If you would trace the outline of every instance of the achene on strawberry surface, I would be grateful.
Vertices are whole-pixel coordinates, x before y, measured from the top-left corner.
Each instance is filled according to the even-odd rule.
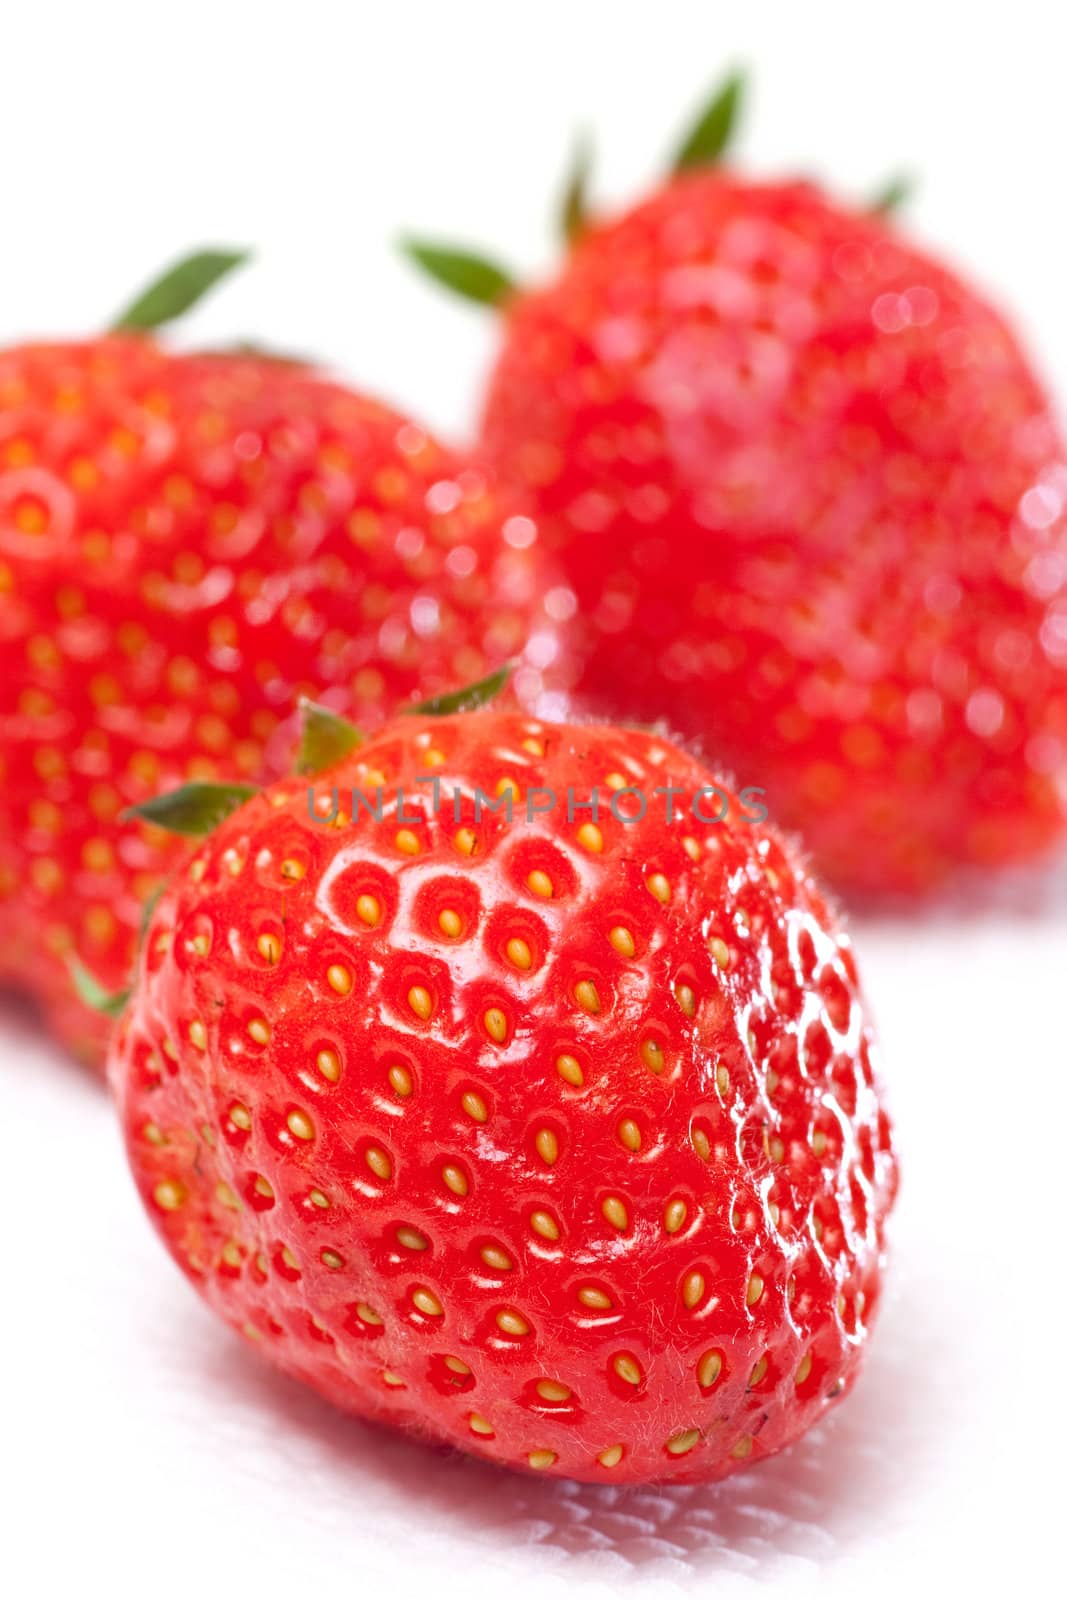
[[[209,1303],[274,1364],[350,1410],[510,1466],[606,1483],[717,1478],[795,1441],[854,1381],[879,1297],[884,1224],[896,1186],[895,1161],[851,946],[791,847],[687,753],[648,733],[610,727],[549,725],[512,710],[398,719],[315,780],[287,779],[232,811],[167,888],[148,925],[134,994],[112,1044],[111,1075],[137,1189],[172,1255]]]
[[[142,330],[165,313],[157,294],[115,334],[79,343],[29,345],[0,352],[0,979],[32,990],[62,1037],[80,1056],[99,1057],[108,1024],[80,1001],[67,968],[72,956],[108,991],[128,980],[144,901],[177,854],[159,830],[117,826],[122,809],[186,780],[258,780],[278,773],[291,745],[284,726],[303,692],[326,698],[372,728],[393,710],[518,656],[526,662],[515,681],[522,701],[534,700],[558,664],[554,622],[545,609],[547,582],[533,522],[510,513],[486,478],[402,415],[299,364],[248,353],[176,354]]]

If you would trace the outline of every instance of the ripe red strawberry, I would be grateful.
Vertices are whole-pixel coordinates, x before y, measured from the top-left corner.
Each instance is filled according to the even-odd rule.
[[[132,1003],[116,1035],[110,1067],[134,1175],[145,1205],[177,1262],[212,1306],[273,1362],[342,1406],[503,1463],[591,1481],[699,1480],[722,1476],[797,1439],[854,1380],[879,1296],[884,1220],[895,1190],[895,1165],[850,945],[791,849],[688,754],[650,734],[604,726],[550,726],[514,712],[397,720],[314,784],[285,780],[227,817],[169,886],[150,920]]]
[[[299,365],[242,354],[177,355],[133,330],[190,301],[187,279],[194,261],[150,293],[113,336],[72,344],[37,344],[0,352],[0,978],[32,989],[67,1042],[81,1054],[97,1054],[105,1025],[75,996],[65,961],[73,954],[107,990],[126,981],[144,899],[175,851],[156,830],[116,828],[123,808],[186,779],[248,779],[273,773],[280,730],[301,692],[313,692],[373,727],[396,705],[474,676],[525,650],[517,688],[526,702],[537,696],[557,648],[541,601],[546,586],[533,523],[508,516],[483,477],[398,414]]]
[[[438,276],[502,305],[503,343],[485,403],[483,443],[493,464],[522,484],[562,559],[593,646],[582,692],[599,711],[646,718],[666,712],[679,730],[700,738],[746,782],[766,785],[772,817],[802,831],[818,860],[843,887],[877,893],[926,890],[963,866],[982,868],[1037,857],[1063,838],[1067,808],[1067,464],[1049,399],[1004,319],[971,286],[912,245],[882,213],[842,205],[808,183],[762,183],[699,165],[719,153],[730,121],[727,95],[686,148],[674,175],[624,216],[583,226],[557,278],[527,293],[470,260],[415,247]]]

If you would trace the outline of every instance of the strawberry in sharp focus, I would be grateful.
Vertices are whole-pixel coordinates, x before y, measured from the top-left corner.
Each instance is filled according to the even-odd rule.
[[[259,779],[277,770],[276,751],[290,749],[283,727],[301,692],[314,693],[373,728],[392,708],[521,657],[516,687],[523,702],[534,702],[556,669],[554,626],[542,603],[547,588],[532,521],[507,514],[484,478],[406,418],[298,364],[246,353],[174,354],[143,330],[180,310],[237,258],[205,254],[177,267],[133,307],[112,335],[78,343],[28,345],[0,352],[0,979],[32,990],[71,1048],[96,1056],[107,1025],[78,999],[67,966],[73,957],[107,991],[128,977],[143,902],[176,852],[159,830],[117,826],[122,809],[187,779]]]
[[[526,291],[477,259],[416,244],[413,254],[451,287],[501,306],[502,346],[485,402],[483,440],[490,461],[522,486],[562,560],[592,647],[581,695],[601,713],[649,718],[666,713],[679,731],[704,740],[743,782],[766,785],[772,817],[802,831],[818,860],[843,888],[882,895],[926,891],[958,871],[1036,859],[1063,838],[1067,809],[1067,462],[1049,399],[1008,324],[971,286],[915,247],[881,211],[844,206],[807,182],[762,183],[717,168],[738,96],[732,81],[685,143],[674,172],[647,198],[617,219],[587,221],[579,183],[568,196],[572,249],[554,282]]]
[[[285,780],[229,815],[167,887],[148,928],[132,1000],[114,1039],[110,1068],[133,1172],[146,1209],[178,1264],[217,1312],[275,1364],[347,1409],[512,1466],[607,1483],[718,1478],[797,1439],[855,1379],[879,1295],[884,1222],[895,1188],[895,1163],[851,948],[792,849],[690,755],[651,734],[607,726],[552,726],[512,711],[398,719],[315,781]]]

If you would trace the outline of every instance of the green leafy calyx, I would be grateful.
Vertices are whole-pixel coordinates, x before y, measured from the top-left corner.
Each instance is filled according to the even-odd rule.
[[[691,169],[715,165],[726,152],[736,129],[746,81],[740,72],[734,71],[715,90],[679,146],[672,164],[672,171],[677,173]]]
[[[583,133],[576,140],[566,183],[563,191],[559,214],[559,230],[565,244],[573,244],[587,228],[589,215],[588,194],[593,158],[592,142],[588,135]]]
[[[130,989],[109,994],[97,981],[77,957],[70,955],[67,963],[73,985],[80,1000],[90,1009],[102,1015],[116,1017],[121,1014],[130,998]]]
[[[870,209],[879,214],[889,214],[896,211],[909,200],[914,188],[914,181],[906,174],[895,174],[875,195],[870,203]]]
[[[207,836],[236,810],[259,792],[254,786],[236,783],[226,784],[190,783],[173,791],[160,795],[128,809],[123,815],[123,820],[137,819],[149,822],[170,832],[192,837]]]
[[[462,297],[482,305],[499,306],[515,292],[516,285],[511,275],[492,261],[473,253],[416,239],[401,240],[401,247],[406,256],[435,281]]]
[[[406,715],[445,716],[475,710],[485,706],[498,696],[507,683],[513,670],[511,665],[507,664],[493,673],[470,685],[429,699],[416,705],[404,708]]]
[[[205,249],[179,260],[146,288],[121,314],[112,324],[112,332],[142,332],[157,329],[179,318],[199,302],[220,280],[249,260],[249,251]]]
[[[297,759],[297,773],[304,775],[314,775],[334,765],[359,747],[363,743],[364,735],[353,724],[329,709],[308,699],[302,699],[300,704],[301,736]]]

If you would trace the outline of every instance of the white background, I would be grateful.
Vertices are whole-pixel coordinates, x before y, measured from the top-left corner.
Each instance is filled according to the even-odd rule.
[[[853,1596],[967,1590],[981,1579],[1042,1595],[1056,1586],[1064,1409],[1062,1252],[1067,894],[1047,892],[1002,911],[945,912],[919,925],[857,925],[856,939],[883,1034],[905,1165],[890,1291],[863,1382],[844,1407],[796,1450],[719,1488],[621,1495],[493,1472],[364,1428],[260,1368],[202,1309],[157,1249],[134,1201],[102,1090],[64,1062],[14,1013],[0,1019],[0,1493],[0,1587],[19,1600],[79,1590],[115,1596],[368,1595],[384,1585],[427,1596],[671,1591]],[[98,327],[168,257],[194,243],[252,242],[260,259],[190,322],[188,339],[251,337],[330,359],[343,372],[462,438],[494,340],[491,319],[449,303],[398,264],[389,243],[405,227],[484,242],[529,275],[553,259],[548,219],[575,125],[591,126],[602,151],[600,193],[612,202],[640,192],[717,73],[739,58],[757,72],[742,154],[760,172],[817,172],[858,197],[903,168],[921,180],[908,214],[918,234],[970,267],[1020,318],[1047,373],[1067,393],[1064,198],[1064,25],[1052,6],[595,3],[158,5],[97,3],[6,7],[0,32],[0,340]]]

